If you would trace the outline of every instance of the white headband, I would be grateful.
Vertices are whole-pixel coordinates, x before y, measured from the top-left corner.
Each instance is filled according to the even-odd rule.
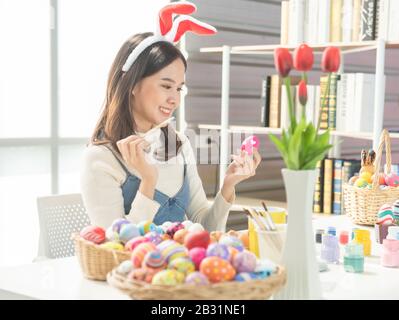
[[[153,36],[146,38],[136,46],[132,52],[131,52],[122,68],[122,72],[127,72],[140,54],[148,47],[157,42],[165,41],[174,44],[178,43],[180,39],[184,34],[186,32],[190,31],[199,35],[209,35],[214,34],[218,31],[212,26],[202,22],[192,17],[187,15],[192,13],[196,10],[196,6],[189,2],[180,2],[182,3],[169,4],[160,10],[156,25],[156,30]],[[173,19],[175,14],[180,14],[180,16],[174,20]]]

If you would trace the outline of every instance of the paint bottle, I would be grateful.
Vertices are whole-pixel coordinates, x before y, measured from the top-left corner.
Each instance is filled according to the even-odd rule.
[[[338,239],[337,237],[330,234],[324,234],[322,237],[321,255],[321,259],[327,262],[328,263],[339,263],[340,250],[339,248]]]
[[[363,244],[364,254],[364,256],[370,256],[371,254],[371,248],[370,231],[365,229],[358,229],[354,231],[356,232],[355,233],[354,237],[353,242],[360,244]]]
[[[388,239],[384,239],[383,242],[383,247],[381,257],[381,264],[386,267],[399,267],[399,240]]]
[[[364,270],[364,253],[363,244],[359,244],[354,242],[347,244],[345,247],[344,264],[344,268],[346,272],[358,273],[362,273]]]

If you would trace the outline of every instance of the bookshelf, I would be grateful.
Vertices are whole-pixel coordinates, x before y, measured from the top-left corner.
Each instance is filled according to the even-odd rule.
[[[212,54],[222,54],[222,79],[221,102],[221,125],[213,125],[201,124],[197,127],[203,129],[220,130],[220,155],[219,178],[219,187],[223,182],[229,157],[228,148],[229,133],[242,133],[265,134],[272,133],[279,134],[283,130],[279,128],[271,128],[255,126],[234,126],[229,124],[230,62],[231,55],[242,54],[246,54],[273,55],[276,48],[283,48],[294,49],[298,45],[277,45],[230,46],[200,48],[200,52]],[[321,54],[326,47],[331,46],[340,47],[342,56],[357,52],[376,50],[375,86],[374,103],[374,117],[373,132],[353,132],[331,131],[331,135],[334,140],[340,137],[347,137],[372,140],[375,151],[378,146],[379,138],[383,128],[383,120],[385,97],[385,80],[384,76],[385,58],[385,52],[386,48],[399,48],[399,41],[386,41],[381,38],[377,40],[357,42],[332,42],[320,44],[306,43],[313,48],[315,54]],[[336,143],[333,152],[335,157],[339,151]],[[390,134],[392,138],[399,138],[399,133]],[[342,62],[341,69],[342,74],[344,67]]]

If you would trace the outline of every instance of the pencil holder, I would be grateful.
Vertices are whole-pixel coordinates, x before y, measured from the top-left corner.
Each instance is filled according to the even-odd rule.
[[[258,244],[259,257],[262,259],[268,259],[272,261],[277,264],[281,262],[281,258],[286,236],[286,225],[281,224],[276,225],[277,229],[276,231],[266,231],[255,228],[256,234],[257,234]]]

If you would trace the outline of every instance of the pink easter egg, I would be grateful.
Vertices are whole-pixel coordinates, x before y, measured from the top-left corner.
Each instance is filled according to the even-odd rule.
[[[100,244],[104,242],[106,237],[105,233],[106,233],[104,229],[100,227],[94,226],[88,226],[84,228],[80,231],[80,236],[86,240],[87,240],[96,244]]]
[[[146,255],[151,252],[156,250],[156,245],[151,242],[145,242],[140,244],[132,251],[131,258],[132,263],[135,268],[140,268]]]
[[[252,155],[253,151],[253,148],[259,149],[260,141],[258,137],[256,136],[250,136],[244,140],[241,147],[241,150],[245,150],[248,154],[248,155]]]
[[[125,245],[125,250],[132,251],[136,248],[139,244],[147,242],[151,242],[149,238],[143,236],[139,236],[139,237],[134,238],[128,241]]]
[[[192,261],[195,265],[196,270],[199,270],[199,267],[201,262],[206,256],[206,249],[202,247],[197,247],[190,249],[188,254]]]
[[[399,176],[393,173],[392,173],[385,175],[385,181],[388,186],[394,187],[398,187],[399,185]]]

